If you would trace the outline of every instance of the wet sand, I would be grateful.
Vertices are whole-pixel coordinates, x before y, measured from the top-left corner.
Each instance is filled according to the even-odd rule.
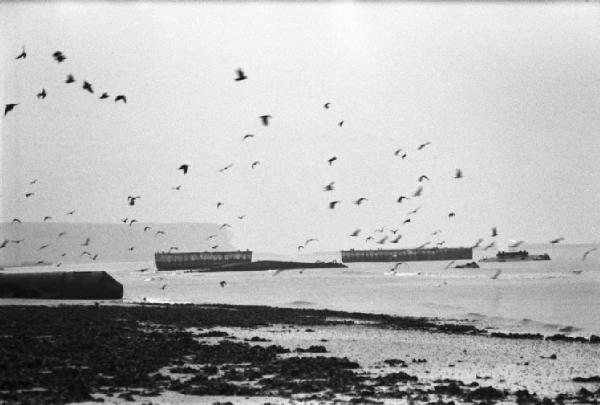
[[[491,337],[489,333],[461,323],[442,323],[432,319],[312,310],[241,306],[157,306],[10,306],[0,307],[0,402],[13,403],[197,403],[335,403],[530,403],[589,403],[600,398],[600,378],[584,379],[600,375],[600,345],[587,341],[553,340],[533,336]]]

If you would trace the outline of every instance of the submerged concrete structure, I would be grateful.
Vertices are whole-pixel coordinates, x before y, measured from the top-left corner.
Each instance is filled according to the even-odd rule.
[[[105,271],[92,271],[70,272],[60,271],[56,272],[0,273],[0,298],[24,298],[47,299],[79,299],[83,300],[90,299],[123,299],[123,286]]]
[[[161,252],[155,253],[155,263],[158,270],[179,270],[202,269],[206,269],[228,264],[233,264],[250,263],[252,260],[252,251],[248,250],[244,251],[204,252],[187,252],[175,253]]]
[[[424,261],[447,260],[459,260],[472,259],[472,248],[457,247],[459,248],[425,248],[403,249],[386,249],[364,250],[341,250],[342,262],[384,262],[407,261]]]

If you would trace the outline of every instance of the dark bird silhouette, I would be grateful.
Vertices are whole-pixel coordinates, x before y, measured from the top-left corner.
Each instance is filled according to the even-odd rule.
[[[555,244],[559,243],[565,239],[564,237],[561,237],[554,239],[550,241],[551,244]]]
[[[449,218],[455,217],[455,213],[454,212],[450,212],[448,215]]]
[[[64,257],[66,256],[66,253],[63,253],[59,256]]]
[[[19,239],[17,240],[11,240],[10,242],[15,244],[19,244],[25,240],[23,239]]]
[[[53,218],[50,216],[46,216],[43,218],[43,222],[44,222],[48,220]]]
[[[484,247],[484,250],[487,250],[493,247],[495,247],[495,243],[493,240],[492,242]]]
[[[432,242],[428,241],[426,242],[421,245],[417,246],[416,250],[417,249],[422,249],[424,248]]]
[[[128,217],[127,217],[123,219],[121,219],[121,222],[126,223],[127,223],[128,219]]]
[[[395,156],[399,156],[402,151],[402,149],[397,149],[394,153]]]
[[[256,135],[251,134],[247,134],[242,138],[242,142],[249,138],[251,138],[255,136]]]
[[[336,205],[342,202],[338,200],[335,201],[333,201],[329,203],[329,208],[331,209],[335,209]]]
[[[225,223],[221,225],[219,229],[220,230],[221,230],[227,227],[231,227],[231,225],[227,223]]]
[[[33,180],[32,180],[28,183],[31,185],[36,184],[38,180],[39,179],[35,179]]]
[[[26,192],[25,197],[28,198],[34,195],[36,193],[30,192],[28,193],[27,194]]]
[[[40,264],[45,264],[45,261],[44,260],[40,260],[35,263],[37,264],[39,265]]]
[[[324,186],[324,191],[333,191],[335,189],[334,186],[335,182],[330,182],[328,185]]]
[[[407,220],[406,218],[403,222],[403,224],[410,223],[411,221],[411,220],[409,217]]]
[[[117,101],[122,101],[123,103],[127,103],[127,101],[126,96],[121,94],[122,95],[117,95],[114,100],[115,103],[119,102]]]
[[[390,229],[390,232],[395,235],[399,230],[400,229]]]
[[[455,263],[455,260],[453,260],[449,262],[444,268],[445,269],[449,269],[451,265]]]
[[[5,105],[4,116],[5,116],[15,108],[15,107],[19,105],[18,103],[10,103]]]
[[[129,223],[130,228],[134,222],[139,222],[135,219],[131,219]]]
[[[91,239],[90,238],[86,238],[86,241],[79,246],[88,246],[90,242]]]
[[[22,52],[14,59],[25,59],[27,55],[26,50],[25,52],[25,47],[23,45],[22,49]]]
[[[244,219],[246,215],[240,215],[242,216],[238,216],[236,217],[240,220]]]
[[[167,286],[167,284],[163,284],[161,287],[161,290],[164,290]]]
[[[479,238],[476,242],[472,247],[473,248],[478,248],[480,245],[484,240],[483,238]]]
[[[69,84],[70,83],[74,83],[75,81],[74,76],[72,74],[68,74],[70,75],[67,75],[67,77],[65,81],[65,83]]]
[[[189,169],[189,165],[187,164],[183,164],[179,166],[177,170],[182,170],[182,171],[184,175],[187,174],[187,173]]]
[[[220,246],[218,245],[213,245],[215,246],[211,246],[210,245],[211,249],[215,250]]]
[[[425,147],[431,144],[431,142],[427,142],[425,143],[424,143],[420,145],[419,144],[418,150],[421,150]]]
[[[442,232],[442,230],[439,230],[439,229],[435,231],[431,234],[434,236]]]
[[[253,169],[258,165],[261,163],[258,161],[256,161],[252,163],[251,168]]]
[[[338,157],[334,156],[329,159],[328,160],[329,165],[331,166],[333,163],[333,162],[337,160],[337,158]]]
[[[232,166],[233,168],[233,163],[230,164],[220,169],[219,168],[219,172],[223,172],[231,168]]]
[[[127,198],[129,206],[134,206],[136,201],[136,200],[141,198],[141,196],[128,196]]]
[[[350,234],[351,237],[355,237],[359,236],[359,235],[361,231],[361,229],[357,229]]]
[[[17,223],[21,224],[22,223],[18,218],[14,218],[12,221],[12,223]]]
[[[462,178],[463,176],[462,171],[460,169],[456,169],[454,177],[456,179]]]
[[[93,260],[94,261],[98,258],[98,254],[96,254],[90,258]]]
[[[101,96],[100,95],[99,99],[106,99],[110,97],[108,93],[107,92],[103,92]]]
[[[339,127],[342,127],[344,123],[344,121],[340,121],[338,124]]]
[[[136,248],[133,246],[128,248],[129,251],[132,251]]]
[[[392,243],[398,243],[399,241],[402,237],[402,235],[398,235],[396,238],[389,242]]]
[[[418,207],[414,209],[409,212],[408,212],[407,216],[408,215],[416,214],[421,208],[421,206]]]
[[[584,261],[585,261],[588,255],[592,252],[598,250],[598,247],[593,247],[595,248],[590,249],[585,252],[584,253],[581,260]]]
[[[82,87],[85,90],[91,93],[95,92],[93,91],[91,83],[84,81]]]
[[[45,99],[47,94],[44,88],[43,88],[41,92],[37,94],[37,98],[40,99]]]
[[[218,202],[216,205],[217,209],[221,206],[225,204],[221,202]]]
[[[375,229],[374,232],[376,232],[383,233],[385,229],[385,227],[381,227],[383,228]]]
[[[365,242],[368,242],[369,240],[373,240],[375,239],[371,236],[368,236],[365,240]]]
[[[260,116],[261,121],[264,126],[268,126],[271,118],[273,118],[269,115],[264,115]]]
[[[332,103],[328,102],[324,104],[324,108],[327,109],[329,109],[331,104]]]
[[[66,56],[60,51],[55,51],[52,56],[58,63],[64,62],[62,61],[66,60]]]
[[[172,187],[173,190],[175,190],[179,191],[181,189],[181,185],[179,185],[175,187]]]
[[[74,210],[67,212],[66,215],[73,215],[76,211],[77,210]]]
[[[207,240],[211,240],[209,239],[215,238],[219,235],[216,234],[214,234],[209,236],[205,239]]]
[[[354,201],[354,204],[359,205],[361,205],[361,203],[368,200],[368,199],[364,197],[361,197]]]
[[[431,180],[425,175],[421,175],[418,180],[420,182],[421,182],[425,180],[429,180],[427,181]]]
[[[233,80],[237,81],[240,81],[245,80],[248,78],[245,74],[241,68],[239,69],[237,69],[236,72],[237,75],[235,79]]]
[[[65,233],[67,232],[60,232],[57,237],[57,239],[67,234]]]
[[[407,155],[405,152],[401,157],[403,160],[407,157]]]
[[[397,200],[398,203],[402,203],[402,201],[406,199],[411,199],[408,197],[404,196],[400,196]]]
[[[376,242],[376,243],[380,244],[384,244],[389,238],[388,236],[384,236],[383,238]]]
[[[420,185],[413,195],[413,197],[417,197],[421,195],[422,193],[423,187],[421,186]]]
[[[161,230],[157,230],[159,231],[156,231],[155,236],[162,235],[166,234],[165,233],[165,232]]]
[[[219,283],[222,288],[223,288],[227,285],[226,281],[222,281]]]
[[[169,249],[169,253],[173,251],[174,250],[179,250],[179,248],[175,246],[171,246]]]
[[[37,249],[39,250],[42,250],[48,247],[49,245],[47,244],[45,244],[41,246]]]
[[[304,246],[306,246],[311,242],[316,242],[319,240],[315,238],[309,238],[311,239],[307,239],[304,244]]]
[[[298,252],[299,251],[302,249],[304,249],[304,246],[303,245],[299,245],[297,248]]]
[[[498,235],[497,230],[497,228],[496,227],[492,227],[492,232],[491,237],[496,237]]]
[[[149,226],[145,226],[143,230],[145,231],[143,232],[149,231],[147,230],[153,229]]]
[[[2,248],[6,247],[9,242],[9,240],[7,239],[5,239],[0,246],[0,248]]]

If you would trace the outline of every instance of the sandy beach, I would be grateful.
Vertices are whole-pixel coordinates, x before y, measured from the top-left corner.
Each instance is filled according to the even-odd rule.
[[[420,403],[592,403],[600,398],[600,346],[596,337],[577,339],[558,334],[550,340],[534,335],[491,336],[489,332],[465,323],[443,323],[434,319],[402,317],[320,310],[291,309],[250,306],[198,305],[108,305],[74,306],[0,306],[0,402],[5,403],[214,403]]]

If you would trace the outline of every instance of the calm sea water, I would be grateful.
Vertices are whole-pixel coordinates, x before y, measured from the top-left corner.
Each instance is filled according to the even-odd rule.
[[[351,263],[347,269],[321,269],[284,271],[277,274],[273,272],[192,273],[176,272],[155,272],[154,262],[102,263],[63,265],[60,270],[106,270],[124,285],[124,302],[154,302],[177,303],[181,302],[243,304],[332,309],[402,315],[437,317],[447,319],[468,319],[477,325],[507,331],[553,333],[565,333],[576,335],[600,334],[600,251],[591,252],[585,261],[580,260],[589,245],[528,248],[531,254],[548,252],[553,260],[542,262],[480,263],[481,269],[444,269],[448,262],[421,262],[402,265],[397,275],[385,275],[394,263]],[[3,299],[0,304],[57,302]],[[44,268],[36,267],[18,271],[52,271],[57,268]],[[490,279],[499,269],[503,270],[497,279]],[[475,260],[482,256],[482,252],[476,252]],[[226,281],[226,287],[220,287],[220,281]],[[137,271],[144,268],[150,268],[144,272]]]

